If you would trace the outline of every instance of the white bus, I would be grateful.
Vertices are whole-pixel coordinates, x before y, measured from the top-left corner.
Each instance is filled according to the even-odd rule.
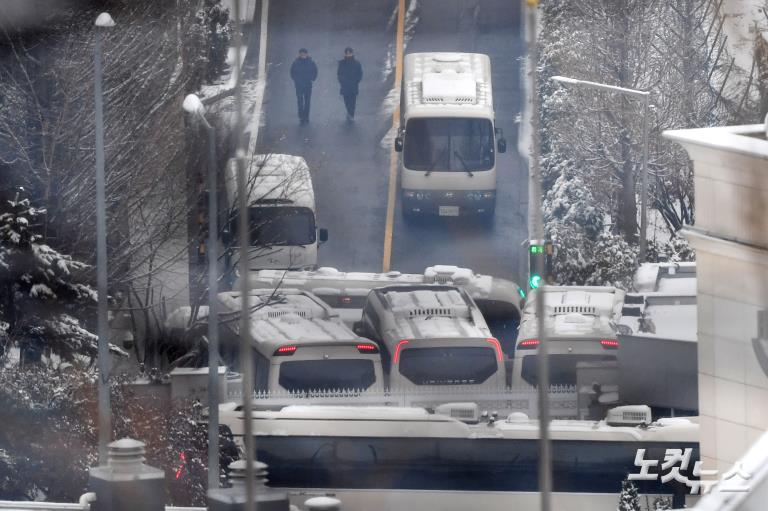
[[[625,294],[622,290],[612,287],[582,286],[547,286],[546,291],[544,323],[547,335],[550,370],[550,384],[555,385],[577,385],[577,366],[581,363],[617,363],[619,346],[617,331]],[[535,289],[529,295],[524,309],[514,356],[512,381],[514,385],[536,385],[539,341],[539,333],[536,312],[536,301],[541,293]],[[617,382],[602,382],[613,384]]]
[[[413,53],[405,56],[401,100],[400,130],[395,140],[395,151],[402,152],[401,177],[401,203],[404,216],[427,213],[448,216],[475,214],[491,217],[495,209],[497,172],[496,149],[500,153],[506,152],[506,141],[501,135],[501,130],[495,127],[490,60],[487,55],[472,53]]]
[[[529,420],[524,414],[511,414],[508,418],[471,424],[462,422],[447,415],[431,414],[420,408],[317,406],[290,406],[279,411],[255,412],[252,421],[258,460],[267,464],[269,486],[286,490],[295,505],[312,496],[331,495],[341,500],[344,509],[364,509],[368,511],[435,509],[445,511],[487,510],[494,511],[538,509],[538,422]],[[691,450],[690,466],[680,474],[690,476],[695,461],[699,459],[699,424],[680,418],[638,422],[580,421],[551,421],[550,428],[553,475],[552,508],[561,511],[616,511],[622,481],[641,468],[634,465],[638,449],[645,449],[644,460],[660,460],[648,473],[658,476],[654,481],[635,481],[643,501],[662,495],[695,502],[683,496],[690,488],[678,482],[662,483],[658,477],[667,449]],[[243,413],[240,407],[226,405],[221,408],[221,423],[229,426],[240,446],[243,439]]]
[[[371,290],[365,303],[361,323],[354,329],[357,333],[375,341],[382,347],[385,371],[389,376],[389,388],[416,391],[420,389],[461,385],[491,390],[503,389],[507,385],[505,360],[499,341],[493,337],[482,315],[472,299],[465,290],[450,286],[391,286]]]
[[[253,342],[253,357],[255,372],[255,390],[259,392],[303,394],[343,389],[363,391],[371,387],[381,387],[383,380],[380,350],[377,344],[354,334],[326,304],[308,292],[287,289],[278,291],[261,289],[252,291],[249,296],[250,314],[250,332]],[[225,292],[218,295],[221,331],[220,351],[224,362],[233,371],[240,371],[240,321],[241,301],[239,292]]]
[[[228,220],[227,225],[230,267],[237,265],[240,272],[265,268],[292,269],[314,268],[317,263],[318,245],[328,239],[327,231],[316,227],[315,199],[310,171],[304,159],[298,156],[279,154],[256,155],[251,162],[246,163],[246,190],[249,218],[250,246],[248,263],[244,271],[238,263],[241,240],[237,240],[239,215],[237,207],[238,196],[236,159],[228,161],[225,179],[228,207]]]

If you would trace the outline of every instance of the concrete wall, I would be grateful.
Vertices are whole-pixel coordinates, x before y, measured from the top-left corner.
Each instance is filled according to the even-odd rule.
[[[705,469],[719,469],[721,475],[737,461],[768,427],[768,377],[759,366],[751,341],[757,336],[757,311],[768,308],[768,156],[768,143],[765,139],[762,125],[673,131],[665,133],[666,137],[679,142],[686,148],[695,166],[696,225],[685,233],[696,250],[698,271],[698,360],[699,408],[701,416],[701,452]]]

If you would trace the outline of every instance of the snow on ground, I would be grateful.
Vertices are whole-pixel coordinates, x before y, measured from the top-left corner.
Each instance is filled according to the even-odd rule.
[[[418,4],[418,0],[411,0],[408,5],[405,15],[404,26],[404,46],[403,51],[404,55],[409,41],[414,37],[416,26],[420,20],[417,14]],[[386,118],[391,117],[399,104],[400,98],[400,84],[394,84],[394,86],[389,92],[382,103],[380,114]],[[387,55],[382,72],[382,80],[385,82],[391,77],[395,70],[396,51],[394,41],[388,45]],[[392,148],[397,131],[397,127],[393,125],[384,136],[380,142],[380,146],[385,149]],[[388,21],[387,30],[391,29],[396,22],[397,18],[397,7]]]

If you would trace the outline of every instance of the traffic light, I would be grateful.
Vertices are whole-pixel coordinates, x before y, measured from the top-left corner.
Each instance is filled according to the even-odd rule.
[[[545,251],[543,242],[539,241],[531,241],[529,245],[529,289],[537,289],[541,284],[545,268]]]

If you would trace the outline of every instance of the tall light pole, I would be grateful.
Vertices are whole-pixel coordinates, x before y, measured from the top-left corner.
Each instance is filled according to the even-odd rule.
[[[538,47],[537,42],[538,0],[525,0],[526,12],[526,34],[528,55],[531,123],[531,151],[529,161],[529,248],[535,244],[544,245],[544,229],[540,161],[539,105],[538,88]],[[540,511],[551,511],[552,472],[551,449],[549,426],[549,364],[547,335],[544,317],[545,313],[546,279],[542,279],[538,288],[534,290],[535,302],[538,327],[539,345],[537,359],[537,384],[539,427],[538,477],[540,497]]]
[[[650,92],[609,85],[600,83],[560,76],[555,76],[550,79],[556,82],[567,85],[573,85],[613,92],[629,96],[642,101],[643,108],[642,125],[642,165],[643,167],[641,179],[641,220],[638,258],[640,263],[645,262],[647,249],[647,207],[648,185],[648,150],[649,128],[648,120],[650,96]]]
[[[99,465],[108,465],[108,446],[111,435],[111,428],[109,382],[110,364],[109,345],[107,267],[105,170],[103,106],[101,47],[101,32],[105,29],[115,26],[115,22],[108,13],[102,12],[95,21],[94,68],[95,115],[96,210],[97,248],[98,333],[98,350],[99,372],[98,399],[99,449]]]
[[[209,403],[208,410],[209,431],[208,436],[208,490],[219,488],[219,400],[218,391],[219,342],[218,321],[216,306],[216,300],[218,292],[217,280],[218,246],[218,215],[215,129],[210,124],[205,117],[205,107],[196,94],[190,94],[185,97],[183,104],[183,109],[194,116],[202,123],[206,130],[208,139],[208,240],[206,253],[208,257],[208,299],[209,303],[208,322],[208,358],[209,366],[208,399]]]

